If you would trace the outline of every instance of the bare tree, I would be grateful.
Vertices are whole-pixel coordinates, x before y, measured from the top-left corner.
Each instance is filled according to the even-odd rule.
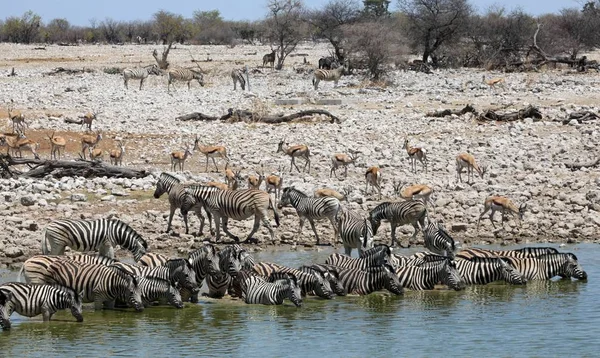
[[[364,7],[363,14],[365,17],[373,19],[374,18],[389,17],[390,15],[388,8],[391,1],[387,0],[363,0]]]
[[[100,29],[105,40],[109,43],[117,43],[121,42],[121,24],[115,20],[111,18],[106,18],[100,25]]]
[[[269,12],[269,16],[266,20],[267,35],[277,46],[278,55],[276,68],[281,69],[286,58],[296,47],[299,42],[302,38],[302,20],[304,8],[301,1],[297,0],[269,0],[268,6]]]

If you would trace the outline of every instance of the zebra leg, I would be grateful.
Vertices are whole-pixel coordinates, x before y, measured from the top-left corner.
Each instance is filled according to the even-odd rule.
[[[391,223],[390,222],[391,226],[391,242],[390,247],[395,247],[396,239],[395,233],[396,231],[396,225]]]
[[[302,231],[304,224],[304,217],[300,216],[299,217],[299,228],[298,233],[301,234],[302,232]]]
[[[184,223],[185,225],[185,233],[186,235],[189,234],[188,219],[188,214],[186,211],[185,213],[181,213],[182,217],[183,216]],[[181,208],[180,211],[181,212]]]
[[[213,213],[214,220],[215,226],[215,238],[217,243],[219,242],[220,238],[220,214],[216,213]]]
[[[226,216],[225,215],[222,219],[223,225],[223,230],[229,237],[234,239],[236,242],[236,243],[240,241],[240,238],[233,234],[228,230],[228,219],[230,219]]]
[[[171,229],[172,220],[176,209],[177,208],[173,205],[171,205],[170,208],[170,213],[169,215],[167,228],[165,232],[168,233]]]
[[[268,229],[272,241],[275,241],[275,234],[270,221],[266,215],[261,218],[263,225]]]
[[[352,247],[344,245],[345,254],[349,256],[351,256],[352,248]],[[359,251],[360,254],[360,249],[358,249]]]
[[[316,245],[320,245],[320,239],[317,232],[315,225],[314,220],[310,218],[308,218],[308,220],[315,235],[316,239]]]
[[[250,233],[244,243],[257,242],[257,240],[253,238],[253,235],[257,232],[260,225],[261,219],[259,215],[255,215],[255,218],[253,227]],[[270,231],[272,230],[271,228]]]
[[[201,207],[198,207],[194,209],[195,213],[198,218],[200,222],[200,226],[197,237],[198,236],[203,236],[203,230],[205,223],[205,218],[202,214],[201,209]],[[210,221],[210,218],[209,219]]]

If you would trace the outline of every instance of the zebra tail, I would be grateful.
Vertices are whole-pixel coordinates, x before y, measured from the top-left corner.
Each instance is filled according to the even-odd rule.
[[[47,236],[47,228],[48,227],[44,228],[42,235],[42,254],[47,255],[49,255],[51,251],[51,246],[49,240]]]
[[[25,281],[22,281],[22,278],[26,277],[24,275],[24,264],[22,264],[22,265],[17,276],[17,283],[18,281],[20,283]]]
[[[269,196],[269,205],[272,209],[274,214],[275,224],[276,222],[276,227],[279,227],[280,225],[280,218],[276,208],[276,206],[272,199],[270,195]]]

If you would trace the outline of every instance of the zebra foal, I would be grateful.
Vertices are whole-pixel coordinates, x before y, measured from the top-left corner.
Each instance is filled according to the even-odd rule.
[[[338,232],[342,241],[346,255],[351,256],[352,249],[356,248],[360,257],[363,257],[363,252],[373,247],[373,230],[370,221],[362,217],[358,212],[348,209],[342,209],[337,215]]]
[[[167,193],[170,206],[170,212],[166,232],[167,234],[171,229],[172,220],[176,209],[179,209],[184,221],[185,227],[185,233],[189,234],[188,220],[187,216],[189,211],[196,205],[196,201],[192,195],[187,191],[185,186],[181,183],[179,179],[167,173],[161,173],[157,182],[154,194],[154,198],[158,199],[165,193]]]
[[[188,90],[191,90],[191,81],[197,80],[200,86],[204,86],[203,74],[195,70],[184,68],[172,68],[167,71],[168,87],[168,93],[170,90],[171,84],[175,81],[187,82]]]
[[[332,70],[320,69],[316,69],[314,70],[312,82],[315,90],[318,90],[318,85],[320,81],[334,81],[334,87],[337,87],[339,79],[344,73],[348,71],[348,63],[345,61],[344,65]]]
[[[385,202],[379,205],[369,212],[369,217],[373,230],[373,234],[376,234],[382,220],[386,220],[390,222],[391,228],[391,247],[395,246],[396,241],[396,228],[401,225],[410,224],[415,228],[415,232],[410,239],[414,240],[420,228],[424,227],[425,219],[427,216],[427,210],[424,204],[419,201],[402,201],[400,202]]]
[[[141,293],[142,302],[144,307],[148,307],[154,302],[158,301],[161,304],[167,303],[179,309],[183,308],[184,306],[180,292],[177,286],[172,285],[169,281],[160,278],[148,277],[143,277],[139,279],[139,285]]]
[[[153,65],[140,68],[128,68],[123,71],[124,84],[127,90],[128,88],[128,81],[132,79],[136,80],[140,80],[140,84],[139,88],[140,92],[144,83],[150,74],[160,75],[160,71],[157,65],[153,63]]]

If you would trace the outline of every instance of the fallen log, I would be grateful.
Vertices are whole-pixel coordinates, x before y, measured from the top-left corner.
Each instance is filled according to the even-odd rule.
[[[227,114],[219,117],[207,115],[199,112],[195,112],[177,117],[176,120],[185,121],[193,120],[210,121],[223,121],[227,120],[231,122],[237,122],[241,121],[252,122],[259,122],[273,124],[284,123],[315,116],[316,115],[323,115],[330,118],[330,123],[335,123],[339,124],[343,122],[343,120],[327,111],[323,110],[306,110],[288,115],[269,115],[265,116],[257,113],[246,110],[238,110],[234,111],[230,108]]]
[[[76,74],[86,73],[90,73],[94,72],[94,70],[90,68],[76,69],[66,69],[62,67],[57,67],[51,71],[44,74],[48,75],[67,74],[71,75]]]
[[[64,118],[64,122],[67,123],[72,124],[76,124],[81,125],[83,123],[83,119],[76,119],[68,118]]]
[[[599,163],[600,165],[600,157],[595,160],[590,162],[584,163],[565,163],[565,166],[573,171],[579,170],[583,168],[592,168],[598,166]]]
[[[575,119],[581,123],[584,122],[599,119],[600,117],[596,114],[592,112],[588,111],[581,111],[577,112],[574,112],[570,113],[566,119],[562,120],[562,124],[569,124],[571,120]]]
[[[463,115],[467,113],[472,113],[477,114],[477,112],[473,106],[469,104],[470,105],[466,105],[463,109],[457,110],[448,109],[426,113],[425,117],[444,117],[452,115],[459,115],[457,116]]]
[[[540,120],[543,118],[541,112],[535,107],[530,105],[523,109],[519,110],[515,112],[511,112],[503,114],[498,114],[492,110],[488,110],[478,116],[478,121],[512,121],[521,120],[527,118],[532,118],[535,120]]]

